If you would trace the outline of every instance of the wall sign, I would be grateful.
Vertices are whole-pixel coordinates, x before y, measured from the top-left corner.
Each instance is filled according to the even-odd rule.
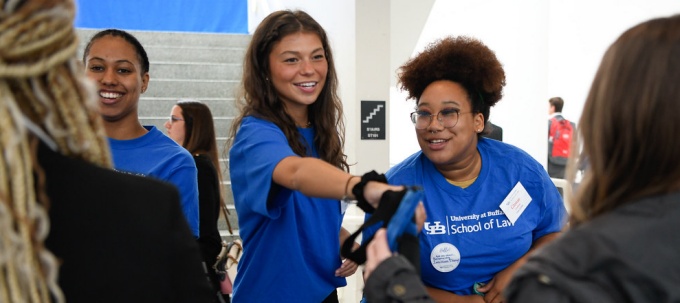
[[[386,114],[386,108],[385,101],[365,101],[361,100],[361,119],[360,123],[361,131],[361,140],[385,140]]]

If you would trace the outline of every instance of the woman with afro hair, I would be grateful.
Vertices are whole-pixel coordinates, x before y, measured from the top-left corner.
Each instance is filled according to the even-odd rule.
[[[500,100],[505,82],[505,71],[492,50],[476,39],[462,36],[444,38],[430,45],[421,53],[400,67],[399,80],[402,89],[408,92],[409,99],[415,99],[415,110],[411,115],[421,150],[412,155],[389,170],[386,175],[390,184],[413,184],[422,186],[425,193],[423,201],[427,217],[419,239],[421,275],[430,296],[437,302],[504,302],[502,292],[514,272],[534,249],[556,238],[566,222],[566,211],[561,197],[542,165],[517,147],[481,136],[489,130],[489,109]],[[364,234],[363,239],[370,239],[375,229]],[[371,285],[367,284],[367,294]]]

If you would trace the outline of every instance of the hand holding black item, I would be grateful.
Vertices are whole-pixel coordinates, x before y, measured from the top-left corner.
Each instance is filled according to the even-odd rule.
[[[385,191],[382,196],[378,207],[373,214],[359,229],[346,239],[341,248],[341,255],[359,264],[365,263],[366,259],[366,246],[372,239],[372,237],[356,250],[352,251],[354,241],[363,230],[367,227],[375,225],[376,223],[383,222],[381,227],[387,227],[393,218],[404,198],[409,191],[421,190],[412,186],[411,188],[405,188],[400,191]],[[415,265],[419,265],[418,257],[419,253],[417,235],[407,232],[397,236],[398,247],[398,251],[403,254]],[[410,219],[398,218],[402,224],[414,224],[413,211],[407,214]]]

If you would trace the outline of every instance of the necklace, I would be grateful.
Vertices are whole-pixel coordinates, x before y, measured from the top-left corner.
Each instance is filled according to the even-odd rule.
[[[298,127],[305,128],[309,128],[311,125],[311,121],[308,121],[305,125],[301,125],[297,124]]]

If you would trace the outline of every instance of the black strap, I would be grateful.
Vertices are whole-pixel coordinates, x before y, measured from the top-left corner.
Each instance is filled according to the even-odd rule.
[[[399,253],[407,259],[414,267],[419,276],[421,272],[419,240],[418,236],[408,233],[404,233],[398,240],[398,249]]]
[[[341,254],[342,256],[351,260],[360,265],[365,263],[366,259],[366,246],[373,239],[373,235],[358,248],[354,252],[352,249],[355,240],[362,231],[366,228],[382,222],[382,227],[386,227],[390,220],[397,210],[402,199],[406,195],[407,189],[400,191],[393,191],[389,190],[384,192],[382,196],[378,207],[371,216],[362,226],[343,242],[341,249]]]
[[[375,171],[371,171],[366,173],[361,177],[361,181],[352,188],[352,192],[357,200],[357,206],[365,212],[370,214],[374,212],[375,208],[368,203],[364,196],[364,188],[368,182],[373,181],[384,183],[388,183],[386,177],[384,174],[379,174]]]

